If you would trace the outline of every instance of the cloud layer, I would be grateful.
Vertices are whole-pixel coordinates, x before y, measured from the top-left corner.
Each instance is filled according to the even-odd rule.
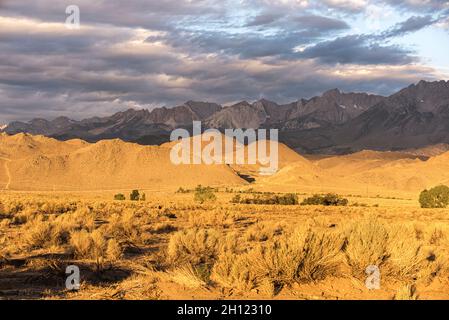
[[[128,108],[151,108],[164,105],[174,106],[188,100],[207,100],[225,104],[244,99],[255,100],[263,97],[281,102],[286,102],[315,95],[334,87],[349,91],[364,91],[387,94],[420,79],[439,79],[441,72],[421,59],[413,44],[407,45],[397,41],[427,28],[447,29],[448,6],[446,1],[414,1],[327,0],[323,1],[280,0],[270,1],[259,0],[227,1],[208,0],[112,1],[75,1],[81,12],[81,29],[72,31],[65,27],[67,1],[51,0],[2,0],[0,6],[0,122],[64,115],[75,118],[109,114]],[[368,15],[373,6],[386,6],[402,18],[385,24],[380,30],[372,31],[360,24]]]

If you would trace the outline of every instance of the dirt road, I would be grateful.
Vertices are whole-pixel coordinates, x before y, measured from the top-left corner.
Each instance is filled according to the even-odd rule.
[[[9,187],[11,183],[11,174],[9,168],[9,164],[11,161],[10,159],[6,158],[0,157],[0,160],[3,160],[4,162],[4,166],[5,170],[8,180],[4,188],[2,189],[6,190],[9,190]]]

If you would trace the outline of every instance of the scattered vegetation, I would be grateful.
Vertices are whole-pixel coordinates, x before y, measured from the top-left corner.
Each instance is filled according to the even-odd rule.
[[[329,193],[322,195],[316,194],[303,200],[301,204],[302,205],[314,205],[333,206],[345,206],[348,204],[348,200],[345,198],[343,198],[336,194]]]
[[[416,286],[412,284],[406,284],[398,289],[396,294],[395,296],[395,300],[417,300],[418,298],[416,290]]]
[[[198,185],[195,190],[194,199],[196,202],[203,203],[207,202],[214,201],[217,199],[214,193],[214,192],[218,191],[216,189],[209,187],[203,187],[200,185]]]
[[[175,192],[177,193],[181,193],[181,194],[185,193],[189,193],[192,191],[188,189],[184,189],[183,187],[179,187],[179,189]]]
[[[139,201],[140,199],[140,194],[138,190],[133,190],[130,195],[130,200],[133,201]]]
[[[124,195],[120,193],[118,195],[117,193],[114,197],[114,200],[122,201],[126,200],[126,199],[125,195]]]
[[[11,271],[18,276],[10,281],[20,285],[23,281],[22,274],[33,277],[33,286],[38,286],[43,297],[50,297],[45,288],[56,290],[58,297],[86,298],[94,294],[102,298],[156,298],[168,294],[175,298],[196,290],[212,298],[271,297],[281,293],[291,295],[292,289],[303,297],[310,293],[297,289],[312,287],[317,283],[324,288],[330,283],[344,282],[350,289],[353,283],[366,281],[366,267],[374,265],[380,269],[382,286],[396,290],[395,299],[414,299],[427,297],[426,286],[432,283],[432,293],[436,286],[449,276],[449,226],[442,210],[390,208],[387,216],[385,207],[327,207],[285,206],[280,210],[272,205],[236,206],[228,203],[231,196],[239,196],[239,204],[244,194],[225,195],[214,203],[205,202],[201,205],[188,196],[177,202],[172,200],[127,201],[75,200],[71,197],[47,198],[32,196],[0,195],[0,278],[8,278]],[[83,289],[77,293],[60,292],[51,285],[65,280],[64,267],[73,264],[83,267]],[[278,194],[253,194],[246,197],[273,198]],[[200,193],[214,193],[216,189],[199,186]],[[347,294],[351,297],[364,297],[353,289]],[[328,290],[322,297],[337,294]],[[297,283],[309,285],[296,287]],[[420,290],[418,297],[415,284]]]
[[[298,205],[298,198],[296,194],[275,195],[269,196],[271,195],[265,195],[263,196],[257,195],[251,198],[246,197],[246,198],[242,197],[239,193],[232,198],[231,203],[242,204],[246,204],[269,205]]]

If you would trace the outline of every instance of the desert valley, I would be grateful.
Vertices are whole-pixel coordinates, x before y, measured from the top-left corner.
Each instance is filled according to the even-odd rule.
[[[62,141],[38,135],[2,133],[0,137],[0,298],[83,299],[449,299],[449,217],[447,209],[422,209],[419,200],[421,191],[449,182],[449,152],[445,144],[398,151],[361,151],[344,155],[302,155],[283,144],[279,145],[279,171],[271,176],[259,176],[258,165],[173,165],[169,158],[171,143],[147,146],[115,139],[89,143],[78,139]],[[80,267],[81,284],[78,292],[66,289],[66,269],[70,264]],[[368,289],[366,268],[371,265],[379,267],[380,287],[375,290]],[[324,195],[330,193],[344,201],[326,204],[303,201],[315,195]]]
[[[315,318],[327,311],[345,318],[372,311],[374,303],[358,313],[348,304],[329,300],[449,300],[449,32],[449,0],[132,0],[124,1],[0,0],[0,308],[18,317],[22,311],[32,311],[34,317],[64,316],[68,309],[86,313],[83,305],[94,303],[100,318],[125,308],[127,317],[160,314],[165,318],[194,319],[281,318],[281,313],[303,316],[309,307]],[[423,307],[423,303],[389,303],[403,308],[400,314],[405,317]],[[67,304],[62,313],[52,308],[57,304]],[[389,310],[379,305],[373,308],[387,315]]]

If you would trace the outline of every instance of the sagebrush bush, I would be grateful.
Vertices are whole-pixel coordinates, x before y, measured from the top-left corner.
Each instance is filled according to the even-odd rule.
[[[109,239],[107,243],[106,254],[107,259],[112,262],[119,261],[123,254],[123,249],[119,242],[117,240],[113,239]]]
[[[212,271],[211,279],[224,286],[233,286],[241,290],[247,290],[260,286],[268,287],[274,293],[284,286],[296,282],[305,282],[319,280],[331,275],[335,275],[340,259],[344,238],[341,234],[332,232],[316,232],[306,228],[299,228],[290,235],[285,235],[278,239],[259,245],[245,253],[241,254],[224,251],[220,254],[219,258]]]
[[[169,242],[167,251],[170,262],[179,265],[189,263],[195,266],[201,264],[212,265],[215,258],[216,258],[219,248],[219,242],[220,234],[216,231],[212,229],[191,229],[179,231],[172,235]]]
[[[260,223],[257,223],[249,227],[246,232],[245,236],[247,241],[266,241],[278,235],[282,234],[283,227],[280,223],[264,222]]]
[[[257,286],[257,281],[255,273],[251,266],[251,260],[248,256],[248,254],[244,254],[236,255],[235,253],[228,251],[223,251],[220,255],[218,260],[214,265],[211,274],[211,279],[223,287],[234,288],[242,292],[249,292]]]
[[[58,246],[66,244],[69,242],[69,235],[71,230],[73,230],[73,226],[69,224],[62,224],[56,219],[52,221],[48,220],[43,220],[40,218],[34,219],[28,221],[24,228],[23,242],[31,249],[37,249],[44,248],[52,246]]]
[[[124,243],[128,243],[137,244],[141,243],[142,239],[142,235],[141,226],[137,217],[133,209],[126,209],[121,213],[112,215],[107,226],[107,231],[110,236],[114,238],[118,241]]]
[[[347,243],[345,247],[345,251],[348,263],[352,269],[353,273],[357,276],[364,275],[367,267],[371,265],[374,265],[380,268],[383,264],[388,256],[387,248],[388,242],[388,232],[384,225],[380,223],[378,219],[373,217],[369,217],[353,223],[349,228],[347,235]]]
[[[83,229],[83,230],[72,232],[70,236],[70,242],[74,256],[79,259],[83,259],[94,260],[97,267],[97,271],[101,269],[106,261],[113,262],[119,260],[122,255],[122,246],[114,239],[107,239],[103,229],[97,229],[92,232],[89,232]]]
[[[43,221],[39,219],[31,221],[25,226],[25,231],[23,239],[25,244],[30,248],[43,248],[51,243],[52,231],[52,224],[47,221]]]
[[[397,290],[397,291],[394,298],[396,300],[417,300],[418,298],[418,296],[416,290],[416,286],[413,284],[406,284],[402,286]]]
[[[424,256],[423,256],[421,251],[422,247],[421,243],[416,239],[416,231],[411,227],[400,225],[392,225],[387,228],[388,234],[387,250],[388,258],[387,262],[388,270],[388,275],[396,277],[403,277],[407,278],[414,277],[419,271],[423,265]]]
[[[190,288],[194,289],[204,287],[206,287],[208,281],[202,278],[202,275],[192,265],[187,264],[172,270],[169,274],[172,280],[177,283]]]
[[[70,243],[72,247],[75,257],[80,258],[90,258],[91,256],[92,239],[90,234],[88,231],[83,229],[84,230],[76,231],[72,232],[70,236]]]

